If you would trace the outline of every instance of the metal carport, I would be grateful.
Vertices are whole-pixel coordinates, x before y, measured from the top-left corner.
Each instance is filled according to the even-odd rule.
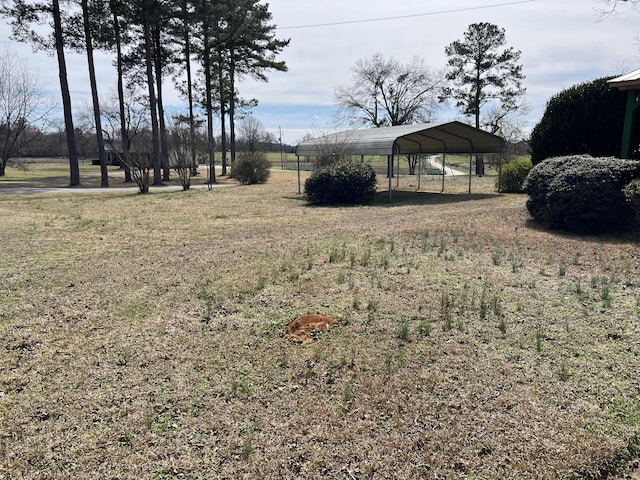
[[[302,156],[315,156],[330,155],[343,156],[386,155],[388,161],[389,201],[391,198],[394,157],[405,154],[443,154],[443,170],[446,155],[463,153],[472,156],[477,154],[498,153],[502,156],[506,148],[506,142],[500,137],[457,121],[452,122],[419,124],[376,128],[347,130],[300,142],[295,149],[298,160],[298,175],[300,172],[298,159]],[[471,167],[469,177],[469,193],[471,188]]]

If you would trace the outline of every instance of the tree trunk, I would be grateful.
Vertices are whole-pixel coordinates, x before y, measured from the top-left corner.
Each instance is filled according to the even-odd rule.
[[[101,171],[101,187],[108,187],[109,185],[107,165],[101,121],[100,109],[95,71],[92,40],[88,7],[88,0],[82,0],[82,4],[84,27],[85,40],[89,73],[93,104],[95,125],[96,129],[96,137],[98,149],[98,154]]]
[[[125,159],[124,169],[125,171],[125,182],[133,182],[130,165],[129,159],[130,157],[130,141],[127,124],[125,110],[124,90],[123,79],[123,68],[122,51],[119,19],[111,1],[110,3],[112,10],[114,25],[114,31],[116,43],[117,88],[118,92],[121,141],[122,153]]]
[[[195,139],[195,123],[193,101],[193,90],[190,59],[191,55],[189,27],[185,19],[184,29],[185,55],[185,59],[187,82],[187,90],[189,113],[189,135],[191,159],[191,175],[197,175],[197,165]]]
[[[158,118],[160,137],[160,146],[163,181],[170,181],[169,151],[164,111],[162,83],[162,51],[160,39],[160,28],[156,25],[153,29],[155,78],[156,82]]]
[[[157,185],[162,184],[160,150],[160,140],[158,124],[157,102],[155,93],[153,69],[153,44],[151,36],[151,25],[149,7],[146,1],[143,6],[143,13],[142,11],[143,23],[147,82],[149,97],[152,134],[152,153],[153,175],[153,185]],[[142,154],[142,152],[137,153]]]
[[[70,95],[67,77],[66,61],[65,61],[63,37],[60,8],[58,0],[52,0],[55,44],[57,55],[61,92],[63,104],[64,118],[70,170],[70,186],[74,187],[80,185],[80,179],[78,158],[73,121]]]
[[[211,71],[210,42],[208,26],[204,24],[204,38],[203,65],[205,73],[206,108],[207,122],[207,147],[210,171],[209,172],[209,183],[211,184],[216,183],[215,164],[215,156],[214,152],[215,144],[213,136],[213,119],[212,96],[211,92],[212,88]]]
[[[220,113],[221,135],[221,146],[222,168],[222,175],[227,176],[227,152],[226,129],[226,111],[225,107],[226,103],[225,99],[224,78],[224,73],[220,64],[218,74],[219,91],[220,103]]]
[[[229,119],[230,141],[230,147],[231,163],[233,164],[236,159],[235,125],[235,55],[233,51],[230,52],[229,75]]]

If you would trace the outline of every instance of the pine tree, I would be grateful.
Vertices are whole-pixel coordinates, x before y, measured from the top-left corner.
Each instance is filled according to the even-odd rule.
[[[49,3],[45,2],[29,2],[24,0],[4,1],[0,10],[1,15],[10,19],[10,23],[12,30],[12,37],[16,40],[32,44],[34,48],[56,52],[57,57],[67,145],[70,170],[70,186],[80,186],[80,180],[79,167],[69,87],[68,83],[65,53],[65,37],[59,0],[53,0]],[[44,37],[40,35],[30,25],[52,23],[53,30],[50,36]]]

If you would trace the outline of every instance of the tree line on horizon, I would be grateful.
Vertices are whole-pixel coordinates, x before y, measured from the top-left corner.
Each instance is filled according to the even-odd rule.
[[[191,142],[190,161],[195,162],[196,130],[205,123],[209,162],[213,165],[216,143],[213,129],[214,115],[219,115],[223,174],[227,164],[227,151],[233,161],[236,153],[236,115],[245,107],[253,105],[258,101],[240,98],[237,85],[240,78],[247,76],[265,81],[268,70],[287,71],[287,65],[277,57],[290,41],[277,39],[268,5],[255,0],[182,0],[175,2],[164,0],[53,0],[45,2],[21,0],[0,1],[0,15],[7,19],[14,39],[55,54],[58,61],[67,150],[70,164],[70,186],[79,186],[78,149],[65,62],[65,48],[86,53],[92,96],[94,125],[103,186],[108,186],[107,161],[105,142],[116,145],[126,165],[135,169],[150,167],[139,163],[151,162],[154,185],[167,180],[170,174],[170,147],[163,93],[164,81],[170,78],[188,101],[188,113],[174,120],[186,126],[185,142]],[[99,101],[93,54],[96,49],[113,53],[118,82],[118,108],[108,116],[103,112]],[[143,129],[136,103],[143,102],[149,120]],[[119,128],[110,131],[101,127],[105,117]],[[199,107],[204,109],[206,120],[198,119],[194,110]],[[15,126],[18,132],[24,119],[17,115]],[[150,139],[144,141],[137,135],[148,130]],[[38,25],[50,25],[49,31],[42,33]],[[8,131],[13,125],[4,125]],[[18,143],[17,134],[13,140]]]

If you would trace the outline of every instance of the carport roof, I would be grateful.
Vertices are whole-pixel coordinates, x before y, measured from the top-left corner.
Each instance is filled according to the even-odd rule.
[[[636,89],[640,88],[640,69],[638,69],[626,74],[612,79],[607,82],[611,88],[618,88],[621,90],[627,90]]]
[[[427,154],[446,153],[499,153],[505,151],[505,143],[502,138],[457,121],[442,123],[433,123],[364,129],[348,130],[304,141],[298,144],[296,148],[296,156],[315,156],[329,154],[329,150],[338,155],[382,155],[423,153]]]

